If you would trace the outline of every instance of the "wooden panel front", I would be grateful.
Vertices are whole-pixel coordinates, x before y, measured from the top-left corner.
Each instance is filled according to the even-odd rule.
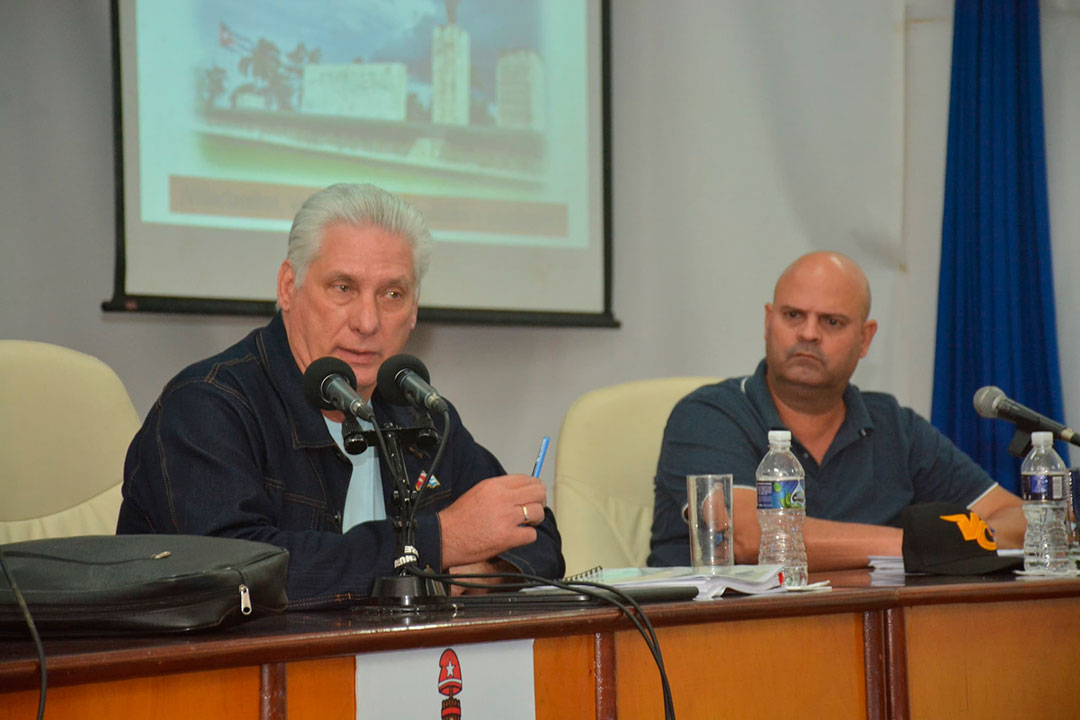
[[[865,718],[867,713],[863,623],[862,613],[725,622],[662,628],[657,631],[678,717],[701,719],[722,717],[771,720],[816,718]],[[658,669],[638,632],[622,631],[616,634],[617,707],[619,720],[664,717]]]
[[[355,720],[357,716],[355,704],[355,657],[349,656],[328,659],[293,662],[287,665],[287,717],[291,720]]]
[[[1080,691],[1077,687],[1076,675],[1080,653],[1080,597],[1032,601],[918,606],[905,609],[910,717],[914,720],[945,718],[956,720],[1002,717],[1051,718],[1080,718]]]
[[[229,718],[233,720],[257,720],[259,716],[259,667],[245,667],[202,672],[155,676],[90,684],[48,687],[45,719],[54,720],[73,718],[81,720],[186,720],[192,718]],[[34,690],[5,694],[0,702],[0,720],[20,720],[36,717],[39,693]]]
[[[594,635],[575,635],[564,637],[539,638],[535,640],[533,648],[535,704],[537,720],[591,719],[596,717],[596,687]]]

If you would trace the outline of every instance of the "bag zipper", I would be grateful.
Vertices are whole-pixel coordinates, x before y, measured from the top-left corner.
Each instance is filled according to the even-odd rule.
[[[241,614],[246,616],[252,614],[252,606],[250,598],[250,592],[248,586],[242,582],[238,587],[240,596],[240,602]]]

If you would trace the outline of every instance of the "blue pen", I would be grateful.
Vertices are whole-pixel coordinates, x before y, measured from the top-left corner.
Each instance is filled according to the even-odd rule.
[[[545,435],[542,439],[538,453],[531,475],[534,477],[539,478],[550,440],[550,437]]]

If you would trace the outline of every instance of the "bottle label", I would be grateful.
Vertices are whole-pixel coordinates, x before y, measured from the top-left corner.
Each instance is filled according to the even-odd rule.
[[[1027,501],[1060,501],[1064,499],[1064,476],[1060,474],[1049,475],[1045,474],[1021,475],[1020,490],[1021,499]]]
[[[757,506],[758,510],[767,509],[805,509],[805,494],[802,481],[796,478],[778,480],[758,481],[756,485],[757,493]]]

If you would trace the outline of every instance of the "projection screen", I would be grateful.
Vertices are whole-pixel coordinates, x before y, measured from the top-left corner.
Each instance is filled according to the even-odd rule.
[[[374,183],[413,202],[427,218],[435,243],[431,268],[423,284],[420,318],[432,320],[614,326],[612,310],[607,95],[607,2],[602,0],[342,0],[332,3],[279,0],[113,0],[113,18],[117,160],[117,251],[114,296],[103,304],[105,310],[269,315],[292,216],[307,195],[336,182]]]

